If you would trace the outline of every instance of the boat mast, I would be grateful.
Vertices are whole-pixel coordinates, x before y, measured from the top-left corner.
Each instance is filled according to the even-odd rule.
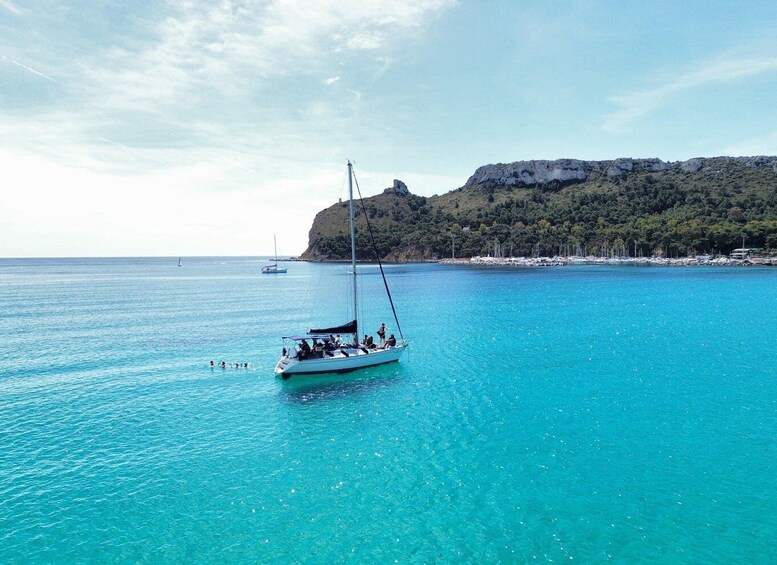
[[[351,248],[352,280],[354,315],[354,319],[356,322],[355,334],[357,341],[359,336],[358,329],[358,311],[356,269],[356,256],[355,235],[354,216],[353,193],[353,181],[352,164],[349,160],[347,163],[348,169],[349,193],[349,218],[350,228]]]
[[[277,243],[276,234],[274,234],[274,253],[275,265],[277,268]]]

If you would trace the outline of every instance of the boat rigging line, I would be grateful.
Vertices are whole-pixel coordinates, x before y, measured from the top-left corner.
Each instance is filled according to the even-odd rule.
[[[403,334],[401,328],[390,291],[387,282],[381,260],[378,253],[368,214],[360,190],[358,180],[353,170],[351,171],[354,180],[362,209],[367,225],[371,243],[380,271],[384,285],[389,301],[397,328],[401,339],[404,340]]]

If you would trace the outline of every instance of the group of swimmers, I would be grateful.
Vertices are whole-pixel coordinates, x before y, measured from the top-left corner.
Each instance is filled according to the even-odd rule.
[[[247,369],[250,365],[247,363],[227,363],[226,361],[222,361],[218,364],[211,360],[209,364],[211,368],[215,368],[217,366],[223,369],[229,368],[233,368],[238,369],[243,368]]]

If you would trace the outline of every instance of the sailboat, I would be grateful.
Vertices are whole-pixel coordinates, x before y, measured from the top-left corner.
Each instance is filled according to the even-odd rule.
[[[274,233],[274,263],[266,266],[262,268],[261,272],[264,274],[271,274],[286,273],[287,269],[283,268],[279,269],[278,267],[277,246],[277,241]]]
[[[179,257],[178,262],[178,267],[182,267],[182,259],[183,258]]]
[[[351,247],[351,278],[353,301],[353,321],[337,326],[311,329],[304,335],[285,336],[283,352],[274,370],[276,375],[281,375],[284,379],[297,374],[310,374],[341,373],[398,361],[408,346],[407,341],[403,337],[381,262],[378,256],[378,263],[388,298],[391,305],[400,339],[398,340],[392,335],[382,347],[369,347],[359,344],[358,302],[353,192],[353,164],[348,160],[349,216]],[[341,342],[340,336],[351,336],[351,341]],[[312,341],[312,349],[308,341]]]

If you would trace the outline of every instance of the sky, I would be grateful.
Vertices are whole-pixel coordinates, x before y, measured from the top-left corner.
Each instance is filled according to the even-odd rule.
[[[699,156],[777,154],[777,1],[703,2],[384,0],[254,0],[98,1],[0,0],[0,257],[269,255],[277,233],[280,254],[295,255],[304,251],[314,214],[346,196],[346,160],[353,160],[363,196],[377,194],[400,178],[414,194],[429,196],[461,187],[479,165],[530,159],[648,157],[677,161]]]

